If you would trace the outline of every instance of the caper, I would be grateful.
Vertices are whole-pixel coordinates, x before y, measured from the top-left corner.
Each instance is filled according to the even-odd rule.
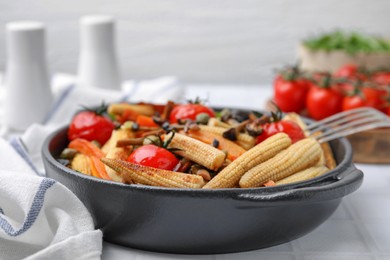
[[[197,115],[196,118],[196,122],[200,124],[206,125],[208,122],[210,118],[209,114],[205,113],[201,113]]]

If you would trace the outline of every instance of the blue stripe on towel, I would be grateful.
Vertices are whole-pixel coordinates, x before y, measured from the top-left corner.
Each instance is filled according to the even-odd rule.
[[[45,177],[42,181],[34,198],[30,209],[24,222],[20,229],[15,229],[4,217],[0,215],[0,228],[6,232],[10,236],[15,237],[24,233],[33,225],[39,214],[43,205],[46,192],[49,188],[55,184],[54,180],[46,178]]]
[[[42,176],[44,175],[40,173],[33,163],[20,137],[14,137],[9,141],[10,143],[10,144],[15,150],[25,161],[36,174],[40,176]]]

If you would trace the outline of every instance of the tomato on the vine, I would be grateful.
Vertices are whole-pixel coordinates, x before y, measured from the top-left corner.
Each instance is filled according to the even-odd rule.
[[[334,74],[334,76],[339,77],[350,79],[355,79],[364,80],[368,77],[360,71],[358,66],[357,66],[353,64],[347,64],[338,69]]]
[[[364,107],[366,106],[366,102],[364,98],[360,95],[354,95],[350,96],[346,96],[343,98],[342,105],[342,110],[344,111],[362,107]]]
[[[180,120],[184,120],[188,119],[192,120],[196,120],[196,116],[199,114],[204,113],[208,114],[211,117],[215,117],[215,113],[214,110],[202,104],[196,103],[187,103],[189,104],[184,104],[176,105],[172,110],[170,114],[170,118],[169,119],[170,123],[177,123],[179,119]]]
[[[275,78],[274,84],[274,100],[277,105],[282,111],[287,112],[295,112],[300,113],[305,107],[305,102],[308,91],[310,87],[310,83],[304,79],[287,79],[280,75]]]
[[[379,110],[384,111],[385,109],[386,103],[385,99],[386,93],[386,91],[384,90],[368,87],[364,87],[362,90],[362,92],[366,101],[366,106],[372,107]]]
[[[96,141],[103,144],[109,139],[115,127],[114,123],[110,119],[99,114],[93,111],[86,110],[78,113],[73,118],[69,127],[68,132],[68,138],[70,141],[79,138],[85,139],[89,141]]]
[[[292,121],[288,120],[282,120],[275,122],[267,123],[262,126],[263,130],[263,131],[257,138],[255,143],[259,143],[263,141],[269,137],[278,133],[283,132],[287,134],[291,139],[293,143],[294,143],[306,137],[303,131],[299,125]]]
[[[383,90],[376,89],[369,87],[355,87],[353,91],[352,90],[352,95],[345,96],[343,100],[342,110],[344,111],[361,107],[371,107],[383,111],[385,107],[385,100],[382,96],[386,94]]]
[[[390,85],[390,72],[377,72],[372,76],[372,80],[376,83],[380,85]]]
[[[332,85],[332,80],[330,75],[324,75],[321,84],[313,85],[309,91],[306,101],[306,106],[310,117],[316,120],[320,120],[327,117],[339,112],[342,110],[342,105],[343,97],[342,93],[338,90],[336,86]]]
[[[179,162],[175,155],[166,149],[152,144],[147,145],[143,145],[136,149],[131,153],[127,159],[129,162],[155,168],[168,170],[172,171]]]

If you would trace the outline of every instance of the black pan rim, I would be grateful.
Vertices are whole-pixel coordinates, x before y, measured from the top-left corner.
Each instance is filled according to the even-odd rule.
[[[63,165],[55,159],[49,150],[49,146],[54,137],[69,127],[67,126],[63,126],[50,134],[45,140],[42,149],[42,153],[43,159],[48,161],[53,166],[61,171],[74,177],[84,179],[104,185],[109,185],[131,190],[135,189],[156,192],[184,194],[191,195],[191,194],[204,195],[213,195],[218,196],[218,194],[222,194],[226,195],[231,194],[236,194],[245,192],[249,193],[254,192],[261,194],[267,194],[286,191],[298,188],[306,187],[319,182],[327,178],[332,177],[337,178],[334,176],[351,166],[352,162],[352,147],[346,138],[340,138],[339,140],[346,150],[345,155],[341,162],[335,168],[324,175],[305,181],[295,183],[276,186],[255,188],[234,188],[212,189],[194,189],[172,188],[133,184],[131,185],[113,181],[100,179],[95,177],[86,175],[73,170]]]

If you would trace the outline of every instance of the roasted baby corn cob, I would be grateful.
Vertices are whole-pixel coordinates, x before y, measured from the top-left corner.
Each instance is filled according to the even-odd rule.
[[[323,160],[323,163],[319,161],[319,165],[326,165],[329,169],[333,169],[336,167],[336,163],[330,146],[328,142],[324,143],[321,143],[321,147],[323,151],[323,154],[321,160]],[[307,125],[306,124],[298,114],[294,113],[289,113],[282,119],[285,120],[289,120],[293,121],[299,125],[303,130],[305,129]],[[308,136],[310,132],[305,131],[305,135]],[[314,137],[316,134],[320,134],[320,132],[313,134]]]
[[[261,163],[266,161],[282,151],[291,145],[291,140],[286,133],[279,133],[275,135],[268,138],[264,141],[247,151],[227,166],[202,188],[214,189],[212,188],[231,188],[237,186],[241,177],[250,169]]]
[[[186,136],[182,134],[176,133],[175,134],[172,132],[164,136],[164,140],[172,139],[168,147],[178,149],[178,150],[173,152],[191,160],[211,170],[215,170],[219,169],[222,165],[226,157],[225,153],[209,145],[190,137]],[[172,138],[173,133],[175,135]]]
[[[277,181],[316,164],[319,159],[320,159],[322,151],[320,144],[314,138],[306,138],[295,143],[285,150],[282,151],[272,158],[256,166],[245,173],[241,178],[239,182],[241,188],[259,187],[264,183],[270,180]]]
[[[240,146],[233,142],[219,135],[213,133],[200,131],[199,131],[190,130],[186,132],[184,131],[179,131],[185,135],[203,142],[204,143],[211,145],[216,148],[226,153],[228,159],[232,161],[234,160],[243,154],[246,150]]]
[[[330,169],[325,166],[313,166],[298,172],[287,177],[276,182],[276,185],[287,184],[306,180],[319,176],[329,171],[329,170]]]
[[[129,179],[137,183],[146,185],[167,187],[182,188],[200,188],[205,184],[204,180],[201,176],[176,172],[154,168],[131,163],[130,162],[114,159],[102,158],[101,161],[105,164],[110,167],[123,177],[122,178],[126,181]]]
[[[237,135],[237,141],[234,142],[236,143],[243,147],[244,149],[248,150],[254,146],[256,141],[255,138],[249,135],[244,133],[241,133]],[[203,131],[214,133],[220,135],[221,137],[226,130],[226,128],[222,127],[216,127],[212,126],[200,125],[200,130]]]

